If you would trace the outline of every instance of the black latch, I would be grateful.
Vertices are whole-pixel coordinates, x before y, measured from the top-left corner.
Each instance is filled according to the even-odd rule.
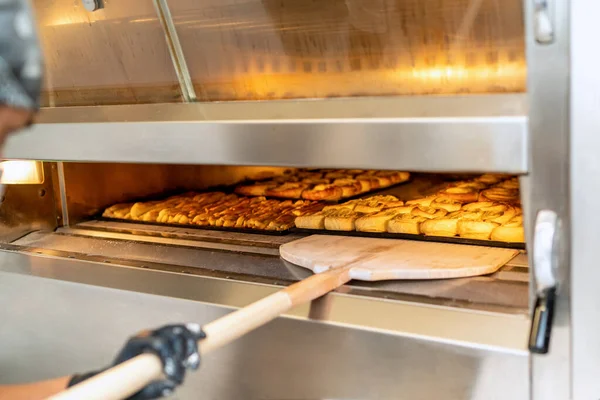
[[[556,292],[555,288],[550,288],[542,291],[536,298],[536,302],[534,308],[530,330],[528,347],[531,352],[539,354],[546,354],[549,349],[549,344],[553,321],[555,302]]]

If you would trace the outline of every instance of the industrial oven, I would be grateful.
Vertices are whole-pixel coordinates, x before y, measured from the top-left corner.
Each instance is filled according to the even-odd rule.
[[[589,86],[596,81],[597,56],[586,49],[586,30],[593,30],[598,4],[583,0],[267,0],[33,1],[47,66],[41,110],[33,127],[10,138],[4,151],[3,178],[7,185],[0,211],[0,298],[2,302],[1,354],[0,383],[13,383],[87,370],[107,363],[127,335],[140,329],[175,321],[208,322],[306,276],[278,256],[278,247],[307,234],[295,231],[282,235],[106,220],[99,217],[109,205],[191,190],[199,191],[282,173],[291,168],[409,170],[415,178],[405,192],[408,197],[460,176],[488,173],[519,175],[527,250],[493,275],[444,281],[353,283],[298,309],[205,358],[200,372],[189,378],[178,394],[180,398],[237,399],[590,399],[600,397],[600,349],[592,333],[600,321],[594,251],[596,174],[593,129],[597,116]]]

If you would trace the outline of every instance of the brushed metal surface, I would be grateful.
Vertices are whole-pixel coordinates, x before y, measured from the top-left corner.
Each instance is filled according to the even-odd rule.
[[[535,1],[528,0],[524,2],[525,8],[527,61],[528,68],[529,124],[529,174],[524,180],[526,193],[524,192],[527,242],[533,243],[533,231],[534,221],[539,210],[548,209],[555,211],[561,221],[563,229],[559,243],[563,246],[558,257],[560,267],[558,271],[559,287],[549,354],[532,356],[532,400],[562,400],[572,398],[571,390],[573,371],[572,367],[570,306],[570,241],[569,166],[570,162],[569,145],[569,83],[570,53],[569,14],[571,2],[567,0],[552,0],[550,8],[554,25],[554,40],[549,44],[539,44],[535,37]],[[535,282],[529,287],[533,298]],[[535,266],[530,258],[530,265]]]
[[[589,0],[571,1],[570,19],[571,50],[570,81],[571,89],[570,94],[571,164],[571,213],[572,241],[571,262],[572,364],[572,399],[600,399],[600,342],[596,339],[600,323],[598,282],[600,282],[600,271],[598,267],[598,227],[600,223],[600,217],[596,211],[598,205],[595,200],[600,192],[600,160],[598,156],[600,149],[600,139],[598,132],[600,121],[598,94],[600,90],[600,53],[590,50],[590,41],[589,30],[598,25],[595,18],[600,11],[600,3]]]
[[[181,98],[177,77],[170,57],[162,26],[151,2],[142,0],[131,0],[123,3],[106,1],[102,10],[91,13],[84,9],[80,1],[56,0],[49,2],[42,0],[33,0],[32,4],[37,18],[39,32],[45,60],[44,85],[41,102],[45,106],[97,105],[102,104],[180,102]]]
[[[311,272],[282,260],[278,255],[278,250],[271,246],[265,247],[259,243],[240,245],[226,243],[216,240],[181,239],[174,237],[162,238],[162,245],[154,243],[153,236],[120,233],[114,236],[111,232],[88,231],[76,229],[60,229],[60,233],[35,232],[14,242],[13,248],[32,253],[40,253],[59,257],[126,265],[162,271],[167,271],[229,279],[245,282],[257,282],[284,286],[309,276]],[[342,293],[381,299],[402,300],[470,309],[526,315],[528,300],[528,268],[522,264],[523,254],[494,274],[487,276],[448,280],[414,281],[351,282],[338,290]],[[227,251],[233,248],[239,252]]]
[[[522,92],[525,87],[526,68],[524,54],[522,4],[521,0],[503,0],[500,7],[494,0],[437,0],[432,2],[415,0],[390,1],[384,0],[332,0],[316,2],[312,0],[247,0],[241,3],[231,0],[169,0],[173,18],[198,96],[203,101],[254,100],[281,98],[328,98],[344,96],[364,96],[502,92]]]
[[[138,106],[130,108],[129,122],[106,122],[123,120],[122,111],[117,111],[113,120],[110,114],[112,107],[86,111],[90,121],[102,119],[105,123],[85,122],[74,123],[71,116],[77,114],[77,108],[70,112],[47,110],[57,118],[46,116],[30,129],[10,138],[5,149],[6,158],[41,159],[57,159],[65,161],[141,162],[152,163],[303,166],[402,169],[417,171],[487,171],[521,173],[527,172],[527,120],[524,109],[517,104],[508,106],[504,103],[521,97],[503,96],[448,97],[416,100],[402,98],[386,101],[363,99],[266,102],[260,103],[264,110],[250,116],[249,111],[259,109],[255,103],[211,104],[212,115],[203,118],[203,111],[210,109],[198,104],[172,105],[160,113],[160,108]],[[152,109],[164,118],[159,122],[149,115]],[[188,120],[187,113],[193,113],[195,121]],[[378,104],[386,104],[382,109],[372,108]],[[143,121],[144,115],[155,122]],[[364,104],[371,104],[365,109],[359,108]],[[322,106],[319,112],[310,112]],[[53,123],[42,123],[51,119]]]
[[[280,318],[225,348],[206,357],[199,373],[192,375],[178,393],[178,398],[235,399],[246,398],[309,399],[340,398],[385,399],[449,398],[454,399],[526,399],[528,388],[528,355],[524,348],[527,329],[526,317],[467,311],[398,302],[365,300],[338,294],[328,296],[332,302],[326,322],[307,321],[308,306],[291,311],[298,318]],[[242,306],[276,289],[268,286],[245,284],[155,271],[137,270],[93,263],[0,252],[0,302],[12,305],[1,309],[0,339],[5,345],[0,350],[0,382],[8,383],[39,379],[97,368],[110,362],[126,337],[141,329],[170,322],[189,321],[205,323],[224,314],[232,307]],[[379,326],[369,328],[364,326],[365,318]]]

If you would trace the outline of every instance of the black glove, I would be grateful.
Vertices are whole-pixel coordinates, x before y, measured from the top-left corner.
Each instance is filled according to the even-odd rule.
[[[195,370],[199,367],[200,359],[196,342],[206,336],[198,324],[188,324],[186,325],[168,325],[153,331],[144,331],[131,338],[117,356],[112,366],[119,364],[143,353],[154,353],[161,359],[166,379],[152,382],[138,392],[131,396],[127,400],[145,400],[159,398],[171,394],[179,384],[183,382],[187,368]],[[75,385],[105,370],[101,370],[73,376],[69,382],[68,387]]]

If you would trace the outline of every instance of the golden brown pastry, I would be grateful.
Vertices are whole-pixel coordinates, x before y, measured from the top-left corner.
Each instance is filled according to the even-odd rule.
[[[457,226],[458,235],[465,238],[484,240],[489,240],[493,230],[501,225],[506,223],[516,216],[517,211],[514,207],[504,204],[494,204],[490,205],[486,202],[479,202],[467,205],[462,209],[468,209],[469,207],[475,211],[482,211],[482,215],[478,215],[476,219],[459,219]]]
[[[518,190],[519,190],[520,185],[519,184],[519,180],[517,177],[513,177],[515,178],[508,179],[495,186],[503,188],[507,189]]]
[[[431,204],[437,197],[436,195],[433,195],[429,196],[417,199],[410,200],[405,203],[407,205],[413,205],[417,206],[429,207]]]
[[[479,201],[485,201],[508,202],[514,202],[519,200],[519,191],[515,189],[510,189],[499,187],[494,187],[489,189],[483,190],[479,196]]]
[[[489,187],[491,185],[475,180],[471,180],[473,181],[464,181],[456,182],[450,185],[450,187],[467,188],[469,188],[477,190],[481,190]]]
[[[390,208],[402,206],[405,204],[394,196],[388,195],[384,196],[375,196],[364,199],[357,200],[354,209],[357,212],[368,213],[381,211],[385,208]]]
[[[271,181],[267,182],[259,182],[249,185],[243,185],[237,186],[234,190],[234,192],[241,195],[250,196],[265,196],[268,189],[274,188],[278,186],[278,183]]]
[[[389,178],[389,185],[396,184],[407,181],[411,175],[407,172],[395,171],[378,171],[373,175],[378,178],[388,178],[385,180],[379,182],[385,184]]]
[[[481,182],[487,185],[491,185],[496,184],[504,180],[508,177],[508,175],[498,174],[485,174],[475,179],[476,181]]]
[[[299,182],[288,182],[275,187],[267,189],[265,192],[266,196],[282,198],[295,199],[300,199],[304,191],[310,187],[310,185],[305,183]]]
[[[438,197],[431,202],[430,207],[438,209],[443,209],[448,212],[452,212],[460,210],[462,206],[462,202],[449,198],[442,197]]]
[[[341,179],[351,179],[354,177],[344,170],[337,170],[335,171],[329,172],[324,175],[324,178],[332,180]]]
[[[327,214],[326,210],[313,214],[296,217],[295,222],[295,227],[303,229],[321,229],[321,230],[325,229],[324,221]]]
[[[448,213],[442,209],[437,209],[420,206],[416,206],[408,213],[404,213],[397,215],[387,222],[387,231],[393,233],[420,234],[421,232],[421,224],[433,218],[441,218]]]
[[[344,198],[351,197],[357,195],[361,193],[363,189],[361,184],[358,180],[345,178],[346,179],[336,179],[333,184],[342,188],[342,197]]]
[[[389,220],[400,214],[410,213],[414,206],[402,206],[404,207],[390,208],[371,214],[364,215],[356,220],[355,225],[357,231],[366,232],[387,232],[387,224]]]
[[[479,190],[471,187],[453,186],[439,192],[438,194],[438,198],[444,198],[462,202],[463,203],[467,203],[477,201],[479,196]]]
[[[483,211],[468,212],[460,210],[448,214],[442,218],[429,220],[425,222],[421,225],[421,232],[426,235],[435,236],[452,237],[458,235],[458,220],[465,219],[477,220],[483,213]]]
[[[121,204],[117,204],[110,207],[105,210],[102,215],[104,217],[111,218],[126,219],[130,218],[130,213],[133,203],[123,203]]]
[[[338,209],[340,210],[335,210],[325,216],[324,225],[326,230],[343,231],[355,231],[355,221],[364,214],[350,210],[346,209]]]
[[[355,199],[356,200],[352,200],[339,204],[334,204],[328,205],[323,208],[323,212],[324,211],[346,208],[344,209],[354,210],[356,206],[361,200]]]
[[[306,190],[302,192],[302,198],[315,201],[319,200],[336,201],[342,199],[343,195],[343,189],[339,186],[331,184],[325,184],[321,185],[317,185],[312,189]]]
[[[502,225],[497,227],[492,231],[491,236],[491,240],[505,242],[516,242],[523,243],[525,242],[523,222],[523,215],[517,215],[509,221]]]
[[[362,192],[366,192],[374,190],[381,188],[379,180],[375,177],[371,175],[363,174],[358,176],[354,179],[358,180],[361,185],[362,189]]]

